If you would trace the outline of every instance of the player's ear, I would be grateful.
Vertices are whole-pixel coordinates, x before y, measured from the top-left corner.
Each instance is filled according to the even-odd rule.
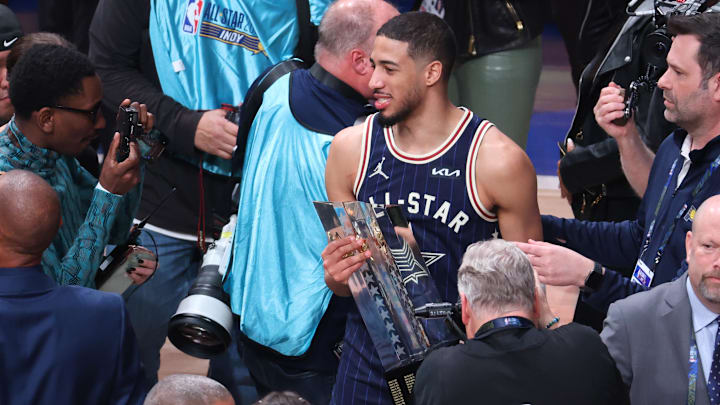
[[[434,60],[427,65],[424,72],[425,76],[425,83],[428,87],[432,86],[436,83],[441,80],[443,73],[443,66],[441,62],[437,60]]]

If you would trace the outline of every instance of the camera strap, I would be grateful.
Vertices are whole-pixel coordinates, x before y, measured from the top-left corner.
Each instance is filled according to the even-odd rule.
[[[305,63],[301,59],[293,58],[281,62],[272,67],[259,79],[254,82],[246,94],[245,99],[241,107],[240,118],[236,142],[237,147],[233,153],[232,162],[232,174],[243,168],[247,140],[250,129],[259,109],[262,104],[265,91],[276,81],[281,77],[297,69],[304,67]]]
[[[309,64],[314,63],[314,46],[318,39],[318,31],[316,26],[312,24],[309,0],[296,0],[297,17],[299,32],[298,44],[294,52],[295,56],[305,61]]]

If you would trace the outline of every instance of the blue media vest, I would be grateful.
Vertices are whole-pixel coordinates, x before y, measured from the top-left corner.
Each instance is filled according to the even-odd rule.
[[[376,204],[398,204],[402,206],[441,298],[449,302],[457,302],[457,271],[467,246],[474,242],[500,236],[496,214],[484,207],[477,194],[475,164],[483,137],[493,124],[476,116],[464,107],[465,114],[444,143],[434,151],[423,156],[406,154],[395,145],[393,129],[381,127],[375,114],[366,120],[363,136],[360,164],[354,187],[356,199]],[[383,369],[374,346],[357,310],[354,306],[348,315],[343,352],[332,400],[333,404],[368,403],[390,404],[391,400],[383,375]],[[413,280],[406,280],[406,288],[412,288]]]
[[[251,129],[247,147],[233,252],[233,268],[227,284],[231,288],[233,312],[240,315],[240,329],[248,338],[288,356],[299,356],[306,351],[332,294],[324,282],[324,272],[319,254],[327,243],[324,231],[314,209],[313,201],[327,201],[324,183],[325,160],[333,136],[311,132],[295,121],[288,103],[290,73],[277,80],[265,93],[262,114],[258,114]]]
[[[325,284],[321,252],[328,243],[312,201],[326,201],[325,168],[329,147],[335,133],[352,124],[358,116],[364,115],[366,99],[316,64],[309,70],[299,69],[280,78],[268,88],[248,136],[233,252],[232,268],[224,288],[231,294],[232,311],[240,316],[240,329],[251,340],[287,356],[300,356],[307,353],[304,366],[314,361],[315,367],[328,367],[327,356],[336,361],[328,348],[341,339],[346,303],[338,303],[333,313],[329,310],[332,293]],[[319,327],[321,319],[325,319],[325,325]],[[312,354],[312,348],[311,343],[318,349]],[[333,297],[337,301],[350,300]]]
[[[606,312],[611,303],[646,289],[621,273],[610,269],[632,269],[643,251],[644,241],[662,193],[663,186],[669,181],[670,188],[663,197],[652,237],[641,259],[655,271],[651,287],[676,279],[686,271],[685,256],[685,235],[691,228],[695,211],[704,200],[720,192],[720,175],[716,173],[709,177],[699,193],[693,198],[691,194],[720,153],[720,135],[709,141],[704,148],[690,152],[691,165],[687,174],[677,189],[675,187],[680,169],[675,170],[672,178],[668,179],[674,160],[679,159],[678,167],[682,165],[680,150],[687,133],[678,129],[663,141],[655,156],[646,189],[635,221],[609,222],[593,222],[559,218],[547,215],[542,216],[544,239],[550,242],[559,243],[581,254],[606,266],[606,273],[597,291],[581,295],[584,301],[601,311]],[[658,263],[654,264],[658,252],[673,222],[674,226]],[[684,208],[685,214],[676,220],[677,214]]]

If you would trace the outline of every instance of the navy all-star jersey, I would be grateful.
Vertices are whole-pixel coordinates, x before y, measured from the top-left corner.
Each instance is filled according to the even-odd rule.
[[[469,110],[462,108],[464,114],[453,131],[437,149],[425,155],[411,155],[400,150],[395,142],[392,128],[379,125],[376,114],[366,118],[363,130],[361,157],[354,186],[356,199],[377,205],[398,204],[402,206],[441,298],[449,302],[457,302],[457,272],[467,246],[477,241],[500,237],[496,214],[486,208],[478,198],[475,164],[483,138],[493,124],[476,116]],[[357,308],[354,305],[348,316],[343,351],[333,395],[333,404],[391,404],[389,392],[383,376],[382,366]]]

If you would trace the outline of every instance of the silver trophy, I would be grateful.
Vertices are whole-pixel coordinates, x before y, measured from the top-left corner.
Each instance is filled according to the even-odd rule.
[[[349,287],[384,368],[391,395],[395,404],[411,403],[416,370],[432,346],[456,342],[457,338],[443,318],[454,309],[454,305],[442,303],[437,288],[428,271],[418,245],[399,205],[376,207],[364,202],[315,202],[315,207],[330,241],[353,235],[364,240],[362,251],[369,250],[372,255],[349,279]],[[428,320],[419,318],[420,312],[424,318],[441,318]]]

